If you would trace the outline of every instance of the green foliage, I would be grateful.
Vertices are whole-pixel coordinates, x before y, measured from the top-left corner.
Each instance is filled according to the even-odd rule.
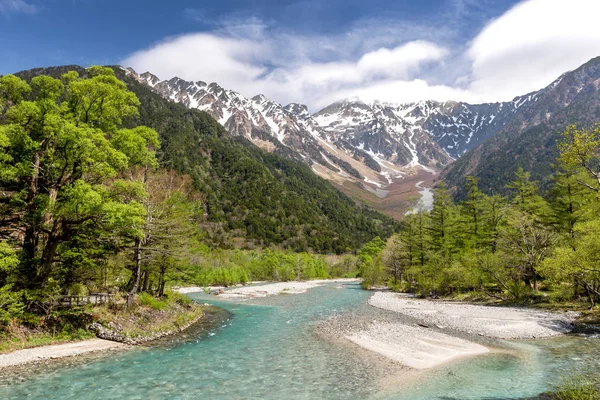
[[[600,380],[595,371],[589,371],[591,372],[574,374],[564,378],[562,384],[558,386],[554,393],[552,393],[552,399],[561,400],[594,400],[600,398]]]
[[[294,253],[287,251],[273,250],[269,249],[262,251],[226,250],[215,250],[206,249],[200,254],[196,253],[192,258],[192,265],[185,268],[190,272],[179,278],[179,282],[194,283],[202,286],[217,285],[229,286],[237,284],[243,284],[253,281],[282,281],[320,279],[344,276],[348,274],[352,276],[356,275],[355,263],[349,262],[352,266],[343,269],[338,265],[327,262],[323,256],[306,253]],[[345,261],[349,261],[347,256]]]
[[[140,224],[145,214],[137,199],[125,199],[115,179],[135,165],[156,165],[153,149],[159,146],[156,132],[148,128],[140,127],[130,130],[120,128],[123,119],[136,115],[139,101],[114,74],[111,68],[90,67],[83,77],[72,71],[57,79],[44,75],[35,76],[27,83],[13,76],[2,77],[1,90],[2,117],[0,124],[0,160],[3,164],[0,186],[15,194],[9,201],[3,201],[2,217],[8,229],[0,232],[0,236],[7,238],[16,227],[25,233],[20,253],[20,276],[17,282],[21,287],[44,288],[55,271],[64,243],[76,235],[85,235],[88,230],[100,226],[106,231],[128,232],[133,236],[139,235]],[[12,215],[18,215],[18,220],[11,220]]]
[[[435,189],[433,210],[409,215],[402,222],[400,232],[389,241],[383,252],[383,268],[370,260],[364,277],[366,286],[372,286],[372,282],[386,282],[395,290],[413,291],[425,295],[441,295],[484,294],[489,297],[526,301],[541,299],[540,290],[552,291],[544,297],[547,301],[569,301],[583,299],[593,308],[600,297],[600,249],[597,239],[600,235],[600,205],[593,186],[582,173],[587,172],[590,179],[590,172],[581,161],[578,166],[563,161],[555,180],[555,187],[549,201],[540,196],[537,183],[531,180],[531,175],[521,169],[517,170],[514,181],[507,186],[514,195],[509,200],[497,195],[489,196],[479,190],[477,179],[467,178],[466,199],[458,204],[454,204],[443,184]],[[569,130],[565,135],[573,142],[573,138],[590,132]],[[597,149],[584,146],[587,154],[595,154],[582,159],[590,161],[597,153]],[[562,145],[562,152],[576,152],[571,145]],[[576,140],[596,143],[589,138]]]
[[[14,289],[13,285],[9,284],[6,284],[0,287],[0,325],[8,325],[12,320],[21,316],[25,310],[25,305],[23,302],[23,293]]]
[[[572,285],[574,294],[581,294],[587,298],[591,308],[595,306],[600,296],[600,244],[598,240],[600,236],[600,218],[576,225],[574,233],[576,238],[575,246],[562,246],[555,248],[552,256],[543,262],[539,272],[557,286],[564,282]]]
[[[143,125],[154,128],[160,135],[161,147],[157,154],[161,164],[179,173],[191,176],[194,186],[202,192],[207,220],[205,226],[205,240],[210,240],[213,246],[229,248],[244,246],[251,248],[275,245],[289,250],[341,254],[355,250],[376,236],[387,238],[393,233],[395,226],[394,220],[366,208],[358,208],[352,200],[332,187],[328,182],[314,174],[309,166],[260,149],[245,139],[232,137],[207,114],[166,100],[119,69],[115,70],[141,101],[139,116],[125,120],[126,125],[132,127]]]
[[[362,279],[362,283],[364,287],[369,288],[376,287],[386,282],[386,276],[382,261],[382,252],[386,246],[386,244],[381,238],[376,237],[361,248],[358,253],[359,267],[359,275]]]
[[[151,308],[154,310],[163,310],[167,308],[168,304],[166,300],[158,299],[150,294],[145,292],[142,292],[137,296],[138,304],[142,306],[146,306]]]

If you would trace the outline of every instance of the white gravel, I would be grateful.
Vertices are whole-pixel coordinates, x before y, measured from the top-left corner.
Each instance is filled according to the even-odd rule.
[[[572,323],[577,316],[575,312],[560,313],[548,312],[522,308],[485,306],[439,301],[422,300],[390,292],[377,292],[368,300],[369,304],[375,307],[404,314],[434,326],[492,338],[507,339],[528,339],[555,336],[570,332],[573,328]]]
[[[234,288],[229,290],[225,290],[223,293],[219,294],[219,297],[228,298],[246,298],[263,297],[282,294],[300,294],[305,292],[310,289],[321,285],[321,283],[317,281],[292,281],[288,282],[281,282],[255,286],[254,285]]]
[[[333,280],[321,280],[299,281],[280,282],[256,285],[252,284],[245,286],[238,286],[228,288],[217,286],[207,287],[206,289],[217,292],[219,297],[224,298],[249,298],[264,297],[282,294],[301,294],[312,288],[320,286],[326,283],[335,283],[358,282],[358,279],[335,279]],[[184,294],[203,291],[206,288],[197,287],[187,287],[175,289],[179,292]]]
[[[77,342],[58,345],[51,345],[28,349],[20,350],[10,353],[0,355],[0,369],[13,366],[27,364],[40,361],[68,357],[92,352],[129,347],[121,343],[100,339],[91,339]]]
[[[489,349],[481,345],[462,339],[424,328],[396,323],[373,322],[368,329],[344,336],[350,341],[368,350],[376,352],[388,358],[415,369],[425,369],[434,367],[458,358],[488,353]]]

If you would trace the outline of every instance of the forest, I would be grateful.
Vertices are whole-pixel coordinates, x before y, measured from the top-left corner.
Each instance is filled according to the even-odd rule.
[[[550,190],[543,192],[527,171],[519,170],[507,189],[512,196],[483,194],[475,177],[467,177],[465,200],[453,201],[453,191],[440,182],[435,189],[433,209],[407,215],[400,223],[366,208],[360,208],[301,163],[262,150],[243,139],[229,136],[208,114],[168,102],[121,71],[106,67],[75,68],[59,67],[0,77],[0,329],[8,332],[13,326],[50,327],[66,330],[85,328],[86,310],[76,318],[61,308],[66,297],[105,293],[119,297],[128,308],[141,300],[160,310],[154,298],[177,298],[168,288],[174,285],[230,285],[257,280],[283,281],[314,278],[361,277],[366,288],[387,285],[393,289],[428,296],[456,296],[460,298],[556,303],[595,306],[600,296],[599,244],[600,126],[585,130],[572,125],[563,133]]]
[[[560,155],[556,161],[550,189],[542,193],[537,182],[533,181],[529,172],[519,169],[506,189],[512,194],[508,196],[483,194],[475,177],[467,177],[464,200],[454,201],[451,192],[442,181],[436,186],[432,211],[421,211],[404,217],[400,231],[386,243],[382,240],[373,240],[359,252],[361,273],[367,287],[385,284],[396,290],[414,292],[427,296],[454,296],[466,299],[495,299],[505,301],[534,302],[595,306],[600,298],[600,180],[599,156],[600,150],[600,124],[586,130],[571,124],[563,133],[558,148]]]
[[[135,82],[128,82],[137,92],[131,91],[110,67],[71,68],[63,67],[0,77],[0,331],[24,324],[38,329],[51,322],[59,327],[85,327],[83,323],[64,320],[71,317],[63,309],[65,299],[100,293],[123,299],[128,308],[141,299],[154,305],[147,295],[165,298],[168,287],[175,284],[228,285],[255,280],[286,280],[355,275],[355,262],[330,262],[332,255],[351,252],[376,236],[389,237],[397,226],[392,219],[357,205],[324,180],[315,176],[308,166],[259,149],[245,140],[231,137],[207,114],[168,102]]]

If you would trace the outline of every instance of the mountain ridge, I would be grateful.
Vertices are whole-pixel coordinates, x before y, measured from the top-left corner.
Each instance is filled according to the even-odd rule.
[[[545,124],[553,114],[568,107],[572,99],[568,96],[556,100],[553,107],[538,106],[564,86],[578,70],[566,72],[545,88],[519,96],[508,102],[472,104],[454,101],[443,102],[428,100],[399,104],[375,101],[365,102],[355,98],[337,101],[311,115],[306,105],[293,103],[283,106],[260,94],[249,99],[234,91],[222,88],[218,83],[192,82],[177,78],[162,80],[149,72],[138,75],[133,69],[126,69],[133,77],[172,101],[208,112],[233,135],[244,137],[266,150],[279,153],[308,164],[315,173],[329,180],[348,193],[357,193],[356,188],[368,193],[371,200],[384,200],[398,182],[425,173],[431,174],[430,181],[443,169],[442,179],[447,179],[451,186],[461,186],[465,175],[473,174],[485,180],[492,179],[476,167],[483,157],[496,157],[488,153],[482,154],[478,147],[493,147],[498,134],[509,131],[521,132]],[[402,202],[392,205],[407,208],[406,195]],[[469,162],[463,160],[465,155]]]

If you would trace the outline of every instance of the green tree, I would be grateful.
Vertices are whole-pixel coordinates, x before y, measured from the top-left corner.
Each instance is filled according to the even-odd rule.
[[[552,209],[551,222],[556,229],[571,246],[575,246],[575,228],[577,223],[585,219],[590,200],[589,191],[578,182],[588,179],[579,172],[579,168],[570,167],[561,162],[553,178],[553,186],[550,192],[551,196],[551,207]]]
[[[363,286],[372,287],[382,283],[385,278],[381,257],[381,253],[386,246],[386,244],[380,237],[375,237],[374,239],[364,245],[358,252],[359,266],[360,275],[363,281]]]
[[[434,192],[433,207],[429,215],[429,225],[428,229],[430,242],[430,250],[438,254],[440,265],[447,265],[451,261],[452,255],[456,250],[457,232],[457,228],[456,224],[457,220],[455,206],[443,181],[436,188]]]
[[[569,283],[582,287],[592,309],[596,305],[600,296],[600,241],[597,240],[600,235],[600,219],[595,220],[586,222],[577,225],[575,229],[577,246],[575,248],[571,246],[562,246],[555,249],[551,257],[545,260],[542,264],[540,270],[543,276],[549,279],[556,284]]]
[[[405,273],[412,266],[412,251],[410,243],[404,241],[400,235],[394,235],[389,239],[386,247],[383,251],[383,263],[388,273],[392,280],[392,287],[397,288],[399,283],[403,282]]]
[[[138,200],[124,201],[122,190],[130,187],[122,178],[125,170],[135,165],[155,162],[154,150],[159,146],[157,133],[149,128],[120,129],[123,118],[135,116],[139,102],[135,95],[127,90],[125,84],[116,78],[111,68],[92,67],[87,70],[87,77],[79,77],[75,71],[64,74],[60,80],[43,75],[34,77],[29,84],[11,75],[0,78],[1,123],[0,128],[0,160],[3,164],[1,185],[14,193],[9,205],[18,216],[17,224],[22,231],[21,266],[20,285],[30,287],[44,287],[56,264],[60,245],[91,225],[128,232],[133,236],[139,236],[144,217],[144,209]]]
[[[485,238],[483,243],[492,253],[496,253],[498,248],[498,241],[500,236],[500,232],[505,223],[506,219],[505,217],[507,210],[507,200],[503,197],[499,195],[492,195],[490,196],[485,196],[483,200],[483,233]]]
[[[600,168],[598,168],[598,160],[600,149],[600,123],[589,129],[577,128],[577,125],[569,125],[562,135],[564,140],[559,144],[560,160],[566,167],[577,167],[582,168],[593,180],[592,184],[580,178],[578,182],[589,189],[597,193],[600,193]]]
[[[532,286],[534,291],[538,291],[538,281],[539,275],[538,268],[547,255],[551,252],[552,247],[556,240],[555,234],[546,226],[539,224],[530,214],[517,210],[512,210],[509,216],[507,225],[504,229],[501,237],[503,252],[506,260],[512,264],[516,274],[529,286]]]

